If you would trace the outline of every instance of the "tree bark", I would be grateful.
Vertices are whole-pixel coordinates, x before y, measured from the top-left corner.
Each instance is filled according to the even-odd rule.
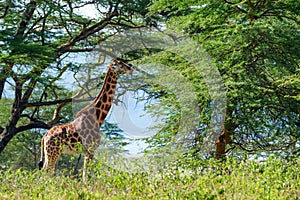
[[[1,153],[9,142],[13,137],[15,134],[15,129],[12,127],[9,126],[5,127],[0,135],[0,153]]]
[[[232,118],[233,108],[227,108],[226,113],[226,117],[224,125],[223,131],[217,139],[215,143],[216,158],[219,159],[225,156],[226,152],[226,147],[227,145],[232,143],[232,140],[231,135],[233,135],[235,128],[236,130],[237,125],[233,122]]]
[[[226,148],[227,144],[231,144],[231,137],[227,130],[225,129],[218,138],[215,144],[216,146],[216,158],[219,159],[225,156],[226,152]]]

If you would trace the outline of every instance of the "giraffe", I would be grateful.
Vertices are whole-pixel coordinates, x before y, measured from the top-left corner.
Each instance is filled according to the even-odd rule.
[[[76,116],[74,120],[68,124],[65,124],[52,127],[43,137],[41,143],[41,158],[39,164],[39,168],[51,170],[54,173],[56,163],[62,153],[69,154],[78,154],[82,152],[85,154],[83,170],[83,179],[85,182],[85,177],[87,162],[93,160],[94,152],[99,145],[101,137],[99,131],[100,127],[107,115],[112,105],[113,98],[116,88],[117,80],[117,76],[121,74],[131,74],[132,70],[130,66],[119,60],[114,60],[113,64],[109,65],[104,81],[100,91],[92,102],[76,114]],[[43,164],[43,154],[45,158],[45,160]]]

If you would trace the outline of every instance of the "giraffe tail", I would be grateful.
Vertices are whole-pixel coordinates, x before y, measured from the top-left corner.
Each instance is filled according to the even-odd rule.
[[[41,155],[40,160],[38,164],[39,170],[41,170],[43,166],[43,161],[44,147],[44,138],[43,136],[41,143]]]

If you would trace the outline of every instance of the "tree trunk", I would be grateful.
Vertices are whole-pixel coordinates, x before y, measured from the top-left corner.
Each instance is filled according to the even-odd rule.
[[[14,136],[16,133],[16,129],[13,127],[8,126],[4,128],[0,135],[0,153],[1,153],[9,142]]]
[[[17,112],[12,113],[8,124],[2,131],[0,134],[0,153],[2,152],[10,140],[14,137],[17,132],[16,125],[20,117],[20,112],[22,112],[18,109],[12,109]]]
[[[219,159],[223,157],[225,155],[226,151],[226,145],[231,143],[231,137],[227,130],[224,130],[218,138],[215,144],[216,146],[216,158]]]
[[[216,151],[216,158],[219,159],[225,156],[226,152],[226,148],[227,144],[231,144],[232,143],[232,139],[231,136],[234,132],[234,131],[237,127],[237,125],[233,122],[232,118],[233,108],[228,107],[226,111],[226,119],[227,119],[224,124],[224,129],[220,136],[217,139],[215,143]]]

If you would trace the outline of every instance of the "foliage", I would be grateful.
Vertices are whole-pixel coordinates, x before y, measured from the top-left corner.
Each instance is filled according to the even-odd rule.
[[[10,114],[6,121],[0,128],[0,153],[14,136],[21,132],[38,128],[48,129],[54,125],[71,121],[70,115],[64,113],[64,107],[73,100],[69,89],[64,86],[66,80],[79,71],[84,61],[78,58],[83,58],[96,47],[116,33],[146,25],[145,16],[148,1],[144,0],[139,1],[139,6],[134,6],[134,1],[121,1],[117,0],[109,1],[47,1],[0,1],[0,19],[1,23],[0,30],[0,100],[4,97],[5,91],[10,90],[10,97],[14,98],[10,105]],[[116,52],[103,52],[102,57],[116,57]],[[77,98],[85,94],[85,90],[81,87]],[[95,14],[86,13],[86,8]]]
[[[10,106],[12,104],[12,100],[8,99],[3,99],[1,100],[0,111],[0,125],[2,128],[5,124],[7,119],[9,118]]]
[[[70,122],[73,118],[74,111],[71,105],[72,97],[77,97],[77,100],[87,97],[86,92],[92,89],[81,87],[76,91],[79,95],[74,95],[70,89],[72,78],[83,78],[75,75],[79,72],[83,73],[86,68],[91,69],[92,65],[88,67],[81,62],[73,59],[79,56],[84,57],[83,53],[91,50],[107,37],[123,28],[129,29],[135,19],[125,21],[117,18],[139,15],[137,11],[127,7],[130,1],[122,4],[118,1],[93,3],[84,1],[70,1],[61,3],[50,1],[2,1],[0,5],[1,10],[0,47],[1,51],[0,60],[0,108],[1,112],[0,131],[0,152],[5,148],[0,157],[1,168],[17,168],[34,169],[39,158],[40,138],[46,131],[38,128],[48,129],[54,125]],[[99,89],[102,74],[97,71],[97,75],[93,74],[93,89]],[[89,6],[95,10],[94,16],[87,16],[81,13]],[[85,75],[82,82],[77,81],[77,85],[81,84],[85,86],[90,84],[91,80]],[[62,166],[73,167],[68,161],[63,161]],[[97,8],[107,8],[107,14]],[[123,9],[122,15],[115,11]],[[107,32],[99,32],[103,29],[111,30]],[[106,24],[107,19],[111,24]],[[2,98],[6,95],[9,99]],[[90,95],[87,100],[91,99]]]
[[[0,168],[3,170],[11,168],[15,170],[21,168],[21,169],[32,170],[37,168],[37,163],[39,162],[40,156],[40,145],[41,135],[39,131],[35,130],[36,131],[26,131],[19,134],[11,140],[11,141],[7,146],[1,155],[0,164]]]
[[[31,171],[21,170],[1,172],[0,177],[1,186],[0,191],[0,198],[3,199],[298,199],[300,184],[298,170],[300,166],[299,159],[287,161],[270,158],[264,162],[251,161],[239,162],[236,160],[227,160],[223,163],[218,162],[211,160],[204,161],[192,159],[187,159],[175,166],[171,166],[167,169],[157,172],[152,172],[128,173],[115,170],[104,165],[100,162],[92,165],[93,174],[89,179],[89,183],[83,184],[80,178],[56,175],[52,176],[39,171]]]
[[[182,31],[201,44],[213,58],[223,79],[227,92],[227,105],[226,118],[224,130],[233,136],[233,144],[250,153],[256,153],[260,151],[276,153],[285,156],[291,156],[299,152],[300,110],[299,93],[300,95],[299,74],[300,45],[299,37],[299,4],[293,1],[265,1],[261,0],[239,1],[213,0],[209,1],[195,0],[174,1],[161,0],[152,2],[149,15],[160,16],[161,23],[166,23],[168,30]],[[194,88],[199,97],[203,96],[209,101],[210,97],[199,88]],[[182,69],[178,68],[178,72],[183,74],[190,69],[183,62]],[[209,103],[205,106],[204,110],[210,110]],[[199,74],[195,73],[189,75],[195,77]],[[199,126],[204,123],[203,118]],[[201,128],[199,133],[203,134]],[[203,101],[199,101],[200,106]]]
[[[169,144],[174,137],[178,136],[179,129],[185,126],[183,118],[189,118],[182,113],[191,113],[196,111],[195,115],[199,118],[201,124],[199,124],[197,132],[208,132],[210,122],[209,118],[211,113],[207,108],[209,108],[210,100],[208,96],[208,90],[201,74],[183,58],[179,55],[166,51],[156,52],[143,58],[140,62],[151,63],[151,70],[156,69],[152,66],[158,64],[158,73],[155,74],[155,81],[151,80],[146,77],[141,78],[146,86],[139,88],[147,94],[138,98],[150,101],[145,107],[147,112],[153,116],[154,119],[157,115],[161,118],[153,128],[158,130],[158,133],[152,137],[146,139],[152,148],[159,147]],[[196,136],[196,140],[189,140],[186,144],[191,148],[195,148],[199,146],[198,136]],[[193,103],[201,109],[198,110],[190,110],[191,108],[187,106],[182,106],[186,103],[193,105]],[[195,139],[194,134],[187,134],[190,136]],[[189,131],[193,128],[189,127]],[[151,100],[157,100],[152,102]]]
[[[41,138],[45,131],[40,129],[34,129],[29,131],[25,131],[20,133],[14,137],[1,154],[0,163],[0,168],[4,170],[5,169],[18,169],[20,168],[30,170],[36,169],[40,158],[40,144]],[[0,110],[2,117],[0,118],[6,120],[9,116],[9,105],[13,104],[11,99],[1,99],[2,105],[0,105]],[[50,113],[53,112],[53,108],[49,107],[46,109],[44,109],[39,118],[43,118],[47,119],[45,116]],[[63,113],[65,118],[60,119],[62,120],[68,118],[70,106],[67,106],[60,112]],[[26,123],[26,119],[22,119],[19,123]],[[6,121],[0,121],[0,125],[5,125]]]

